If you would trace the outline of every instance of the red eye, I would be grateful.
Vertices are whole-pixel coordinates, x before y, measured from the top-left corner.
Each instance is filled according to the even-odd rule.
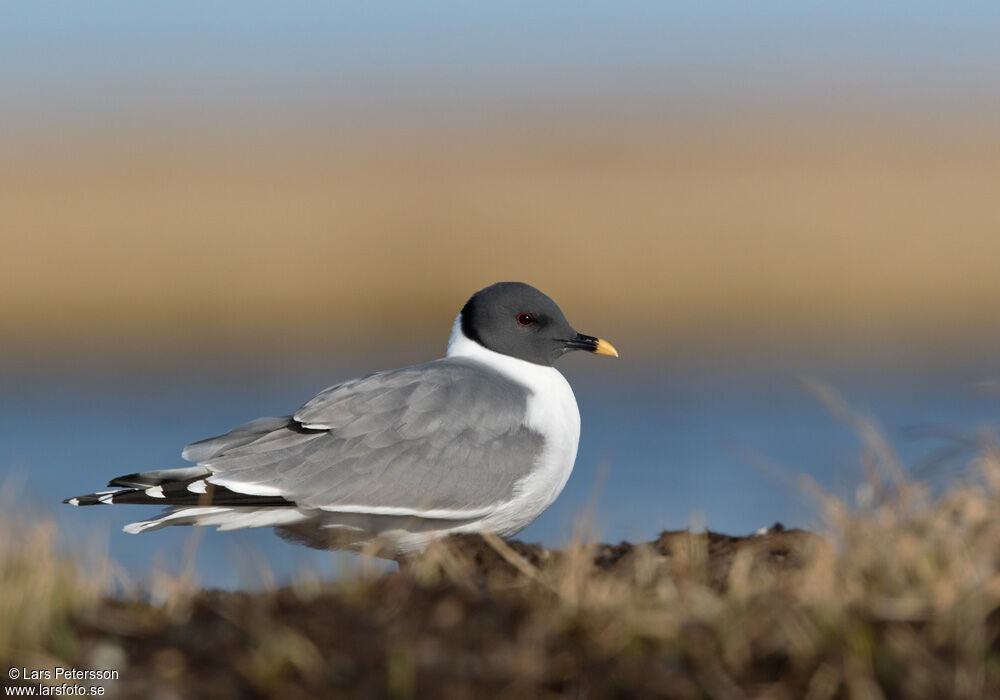
[[[532,314],[528,313],[519,313],[517,318],[518,323],[523,326],[529,326],[535,323],[535,319]]]

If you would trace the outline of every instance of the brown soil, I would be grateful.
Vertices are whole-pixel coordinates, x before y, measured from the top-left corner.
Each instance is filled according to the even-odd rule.
[[[507,550],[476,536],[451,538],[443,564],[431,575],[421,561],[373,581],[354,581],[307,590],[297,586],[263,593],[203,591],[181,606],[156,607],[143,603],[107,600],[90,619],[77,621],[82,658],[109,647],[123,658],[121,679],[108,684],[121,697],[143,697],[168,691],[181,697],[411,697],[448,698],[568,696],[575,697],[702,697],[719,693],[710,668],[699,668],[696,654],[638,634],[623,650],[610,655],[588,615],[564,615],[553,623],[554,594],[531,579],[531,571],[553,570],[568,553],[510,541]],[[738,552],[747,552],[753,565],[781,570],[799,567],[801,554],[815,535],[777,525],[764,535],[751,537],[665,532],[653,542],[595,546],[589,553],[588,576],[635,577],[639,557],[654,563],[702,561],[704,586],[722,592]],[[733,680],[747,688],[776,681],[793,672],[781,658],[765,658],[751,665],[754,675]],[[710,644],[705,635],[692,628],[684,644]],[[684,555],[692,545],[702,548],[701,560]]]

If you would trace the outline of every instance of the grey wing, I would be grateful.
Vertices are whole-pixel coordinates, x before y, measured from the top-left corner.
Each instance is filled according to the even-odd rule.
[[[270,432],[286,427],[291,420],[293,416],[259,418],[242,425],[222,435],[195,442],[186,446],[181,454],[183,459],[194,462],[200,462],[254,441]]]
[[[333,511],[463,518],[477,517],[513,495],[517,482],[529,474],[544,442],[541,435],[523,425],[528,396],[527,390],[491,370],[467,361],[445,359],[419,366],[376,374],[329,388],[302,407],[292,418],[261,419],[222,436],[189,446],[185,453],[213,472],[208,481],[241,493],[282,497],[299,505]]]

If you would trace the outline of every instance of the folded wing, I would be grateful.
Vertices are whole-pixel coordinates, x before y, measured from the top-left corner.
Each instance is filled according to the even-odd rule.
[[[211,473],[205,481],[236,493],[281,498],[297,506],[336,512],[355,512],[463,519],[484,513],[513,495],[516,483],[529,473],[542,446],[542,436],[523,425],[528,396],[526,389],[478,363],[455,359],[444,359],[414,367],[375,374],[326,389],[289,418],[260,419],[224,435],[191,445],[183,452]]]

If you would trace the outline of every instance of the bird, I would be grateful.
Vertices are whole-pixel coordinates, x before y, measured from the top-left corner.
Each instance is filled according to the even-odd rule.
[[[125,533],[141,533],[175,525],[215,526],[220,531],[271,526],[283,539],[315,548],[363,551],[397,561],[419,554],[434,540],[456,533],[490,533],[507,538],[524,529],[555,501],[571,474],[578,451],[581,415],[571,386],[553,364],[571,350],[618,357],[618,351],[606,340],[576,332],[552,298],[523,282],[497,282],[472,294],[454,321],[444,357],[409,367],[378,372],[327,387],[289,416],[258,418],[221,435],[186,445],[181,456],[195,466],[139,472],[111,479],[108,490],[65,499],[70,505],[139,504],[167,506],[160,516],[124,526]]]

